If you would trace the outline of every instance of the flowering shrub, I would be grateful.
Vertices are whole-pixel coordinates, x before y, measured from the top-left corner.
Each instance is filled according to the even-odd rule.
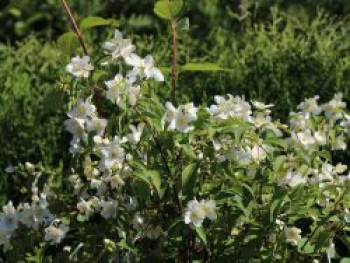
[[[27,260],[46,259],[50,262],[57,260],[73,261],[90,260],[107,262],[166,261],[188,262],[195,260],[210,262],[287,261],[293,259],[301,262],[341,257],[336,241],[349,248],[350,199],[348,194],[350,174],[346,165],[336,161],[338,152],[346,150],[350,132],[350,116],[340,93],[327,103],[318,104],[318,95],[303,102],[290,115],[289,124],[283,124],[270,117],[274,105],[255,101],[248,102],[242,97],[230,95],[214,96],[215,104],[206,106],[187,103],[176,105],[154,95],[157,82],[163,83],[165,78],[150,54],[144,58],[137,55],[135,45],[116,30],[113,37],[102,45],[104,52],[95,59],[86,56],[73,58],[65,69],[71,74],[77,93],[64,125],[71,136],[71,170],[58,182],[56,176],[47,176],[35,165],[28,163],[7,169],[8,173],[26,173],[32,180],[27,199],[19,203],[8,202],[0,216],[0,243],[9,260],[21,257],[15,252],[27,249],[25,242],[36,245],[34,252],[27,254]]]

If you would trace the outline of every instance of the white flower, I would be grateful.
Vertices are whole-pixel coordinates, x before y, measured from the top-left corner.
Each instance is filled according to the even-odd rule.
[[[114,34],[114,38],[108,41],[107,41],[103,44],[103,48],[107,51],[111,53],[112,57],[112,59],[117,59],[121,57],[125,58],[129,56],[135,49],[135,45],[132,45],[131,40],[127,39],[123,39],[122,33],[118,30],[115,30]]]
[[[167,110],[163,119],[169,123],[168,130],[178,130],[178,131],[186,133],[194,129],[194,126],[190,125],[193,121],[197,120],[197,114],[198,108],[197,108],[192,104],[194,103],[189,103],[184,105],[180,105],[177,109],[169,102],[166,103],[166,108]]]
[[[343,135],[342,135],[335,137],[335,141],[333,141],[331,147],[332,145],[332,150],[345,150],[347,149],[347,145],[345,141],[345,139]]]
[[[35,165],[29,162],[25,162],[25,167],[27,171],[32,173],[32,171],[33,173],[35,169]]]
[[[133,144],[137,144],[140,140],[145,124],[143,123],[139,123],[136,128],[134,125],[129,125],[129,127],[131,131],[131,133],[127,135],[127,138],[129,142]]]
[[[295,129],[297,129],[304,130],[309,128],[311,124],[311,122],[310,118],[306,115],[300,113],[296,113],[292,112],[290,114],[290,126]]]
[[[186,224],[190,224],[191,223],[197,227],[201,226],[205,218],[206,214],[204,210],[202,205],[196,200],[192,200],[187,204],[187,208],[184,216],[184,220]]]
[[[129,72],[129,76],[133,79],[137,76],[148,79],[153,78],[157,81],[161,82],[164,81],[164,77],[160,70],[158,68],[154,67],[154,62],[153,58],[150,54],[143,59],[141,59],[138,55],[134,54],[132,54],[124,59],[127,65],[133,66],[133,71]]]
[[[326,145],[327,141],[327,137],[325,133],[326,132],[321,131],[317,131],[314,133],[314,137],[317,143],[322,146],[325,145]]]
[[[67,65],[66,70],[74,76],[78,78],[81,77],[88,78],[90,73],[90,71],[94,70],[94,67],[89,63],[90,57],[88,56],[83,56],[81,59],[79,56],[75,56],[77,57],[72,58],[71,63]]]
[[[296,132],[292,132],[292,139],[297,142],[301,144],[301,145],[306,147],[315,144],[315,139],[312,135],[309,129],[305,131],[301,132],[294,133]]]
[[[281,231],[285,226],[285,222],[281,221],[283,220],[277,219],[276,218],[275,222]]]
[[[45,224],[49,223],[53,220],[53,216],[48,209],[48,204],[46,200],[46,197],[42,195],[40,199],[40,200],[33,202],[30,206],[27,202],[21,205],[21,210],[22,210],[19,214],[19,221],[25,225],[30,228],[38,229],[38,228],[40,224]]]
[[[330,119],[331,120],[336,120],[342,118],[341,110],[345,108],[346,108],[346,103],[342,101],[343,95],[340,93],[336,94],[335,94],[332,100],[327,103],[323,105],[323,110],[324,108],[326,118]]]
[[[134,106],[136,105],[137,101],[141,96],[141,87],[139,85],[135,86],[132,86],[132,85],[128,87],[126,91],[128,96],[128,101],[129,105]]]
[[[115,165],[119,165],[120,166],[123,162],[125,158],[125,152],[121,145],[124,142],[117,136],[115,136],[113,140],[114,141],[109,142],[107,146],[101,147],[101,150],[102,158],[100,162],[100,170],[103,171],[106,169],[110,169],[111,168]]]
[[[286,176],[283,181],[283,183],[289,185],[291,187],[295,187],[300,184],[305,184],[307,180],[298,172],[290,171],[288,171]]]
[[[123,184],[125,184],[123,180],[119,174],[115,174],[112,176],[108,176],[105,181],[109,183],[110,183],[111,188],[115,189],[121,187],[125,185]]]
[[[102,135],[104,132],[107,125],[107,120],[105,119],[95,117],[87,121],[87,131],[91,132],[95,132],[95,134],[100,135]]]
[[[215,201],[209,200],[210,201],[205,201],[203,200],[199,202],[195,199],[188,202],[185,214],[184,215],[184,220],[186,224],[188,224],[192,223],[194,226],[199,227],[201,226],[203,222],[206,217],[210,219],[211,220],[215,220],[217,216],[216,217],[215,206]]]
[[[52,241],[58,244],[61,243],[62,240],[66,235],[69,230],[69,228],[68,226],[64,224],[60,224],[59,227],[57,227],[52,224],[49,227],[45,228],[45,241]]]
[[[228,159],[234,159],[237,163],[241,165],[245,165],[249,164],[252,160],[252,158],[258,158],[258,156],[256,153],[250,152],[250,149],[245,150],[241,147],[231,147],[230,151],[229,152],[226,156]],[[253,157],[254,156],[256,157]]]
[[[81,199],[81,201],[77,204],[77,208],[79,211],[79,212],[84,214],[87,219],[88,219],[93,212],[94,212],[92,204],[90,201],[86,202],[85,200]]]
[[[71,141],[70,144],[69,152],[74,155],[82,152],[83,151],[83,147],[81,147],[80,142],[80,138],[76,136],[74,136]],[[82,134],[83,138],[85,138],[85,135],[87,134]]]
[[[68,117],[73,118],[82,119],[86,119],[87,117],[91,117],[95,114],[96,110],[96,107],[87,100],[85,100],[79,99],[76,106],[69,112],[67,113]]]
[[[107,190],[107,185],[101,180],[95,179],[91,179],[90,186],[92,189],[96,189],[97,191],[97,195],[100,196],[104,194]]]
[[[252,158],[256,161],[261,161],[265,159],[266,159],[267,155],[267,150],[265,145],[254,144],[253,148],[251,150],[251,154]]]
[[[317,101],[319,98],[319,96],[317,95],[312,98],[307,99],[303,102],[298,105],[297,108],[298,109],[302,110],[305,115],[306,113],[307,117],[309,114],[319,115],[322,111],[322,108],[318,105]]]
[[[84,126],[85,120],[81,119],[71,118],[66,120],[65,119],[64,124],[65,126],[67,131],[71,133],[78,138],[83,138],[85,137],[85,133]]]
[[[0,214],[0,228],[3,230],[1,231],[9,232],[13,232],[18,226],[18,216],[17,212],[12,203],[12,201],[9,201],[7,205],[3,206],[3,213]]]
[[[293,227],[287,227],[284,229],[285,239],[286,237],[286,242],[291,244],[292,245],[297,245],[297,243],[301,238],[301,234],[300,236],[301,230],[299,228]]]
[[[349,136],[350,134],[350,115],[345,114],[344,117],[345,118],[340,124],[345,130],[345,131]]]
[[[125,93],[127,88],[131,85],[131,82],[127,79],[124,78],[121,74],[117,74],[112,80],[108,81],[105,82],[105,83],[107,87],[106,97],[114,103],[118,105],[121,103],[122,97]]]
[[[347,165],[343,165],[342,163],[337,163],[335,167],[335,171],[337,174],[341,174],[345,172],[347,168]]]
[[[210,114],[216,118],[220,119],[225,120],[229,118],[234,117],[242,118],[247,120],[251,114],[251,106],[244,99],[237,96],[238,97],[231,96],[233,95],[228,94],[228,99],[222,96],[215,96],[214,99],[217,105],[211,105],[209,109],[207,109]]]
[[[274,104],[269,104],[267,105],[261,102],[257,101],[252,101],[253,106],[257,109],[260,110],[265,110],[270,108],[274,106]]]
[[[116,218],[117,207],[118,205],[117,201],[113,200],[106,201],[102,200],[100,203],[100,207],[102,208],[101,213],[102,217],[103,217],[106,219],[112,218]]]
[[[217,218],[216,211],[216,205],[215,201],[211,200],[207,201],[203,200],[201,200],[202,209],[204,210],[205,214],[206,217],[213,221]]]

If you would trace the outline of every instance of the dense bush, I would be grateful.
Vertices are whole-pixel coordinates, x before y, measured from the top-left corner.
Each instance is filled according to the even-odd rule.
[[[347,208],[349,204],[350,174],[347,166],[334,159],[332,155],[346,150],[350,132],[350,116],[341,94],[337,94],[328,102],[320,104],[318,95],[299,104],[285,125],[271,117],[274,106],[232,95],[214,96],[214,102],[199,106],[193,102],[187,103],[180,98],[171,96],[171,102],[155,94],[164,89],[164,77],[151,55],[139,57],[131,41],[116,31],[114,35],[87,56],[75,56],[65,68],[72,75],[61,79],[74,91],[65,121],[61,124],[71,134],[69,171],[51,170],[29,163],[15,165],[6,169],[7,174],[15,178],[23,178],[22,199],[7,202],[0,214],[0,244],[3,250],[3,260],[10,262],[89,262],[147,262],[151,261],[202,262],[315,262],[337,259],[348,260],[350,214]],[[207,64],[193,64],[185,70],[209,69]],[[212,64],[211,69],[220,69]],[[176,88],[172,81],[171,90]]]
[[[63,115],[62,111],[65,107],[64,92],[61,92],[57,82],[57,78],[60,73],[62,66],[61,55],[59,51],[49,44],[42,45],[39,41],[34,38],[29,38],[16,48],[1,45],[0,55],[1,59],[0,68],[0,145],[0,164],[1,170],[0,174],[3,175],[5,169],[8,165],[23,161],[43,162],[45,164],[53,164],[57,165],[65,156],[64,152],[66,148],[61,126]],[[2,195],[11,195],[11,188],[3,188]],[[0,183],[5,183],[1,179]]]

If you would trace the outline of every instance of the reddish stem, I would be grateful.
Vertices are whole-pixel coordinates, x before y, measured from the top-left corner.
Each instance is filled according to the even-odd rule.
[[[87,46],[86,45],[82,35],[72,13],[70,8],[67,3],[66,0],[61,0],[63,6],[67,15],[69,21],[71,25],[73,30],[78,38],[79,41],[83,49],[85,55],[88,56]]]
[[[173,20],[171,26],[172,24],[172,35],[173,53],[173,62],[172,66],[171,83],[171,100],[173,105],[175,106],[176,102],[176,88],[177,70],[177,24],[176,20]]]

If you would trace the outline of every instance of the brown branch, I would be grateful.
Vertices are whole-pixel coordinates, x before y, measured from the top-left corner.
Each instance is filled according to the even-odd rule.
[[[173,105],[175,106],[176,102],[176,88],[177,70],[177,22],[178,21],[174,20],[171,25],[172,27],[172,35],[173,53],[173,61],[171,77],[171,100]]]
[[[76,35],[83,49],[85,55],[88,56],[88,54],[87,47],[82,34],[74,18],[70,8],[67,3],[66,0],[61,0],[63,6],[66,13],[68,19],[74,32]]]

